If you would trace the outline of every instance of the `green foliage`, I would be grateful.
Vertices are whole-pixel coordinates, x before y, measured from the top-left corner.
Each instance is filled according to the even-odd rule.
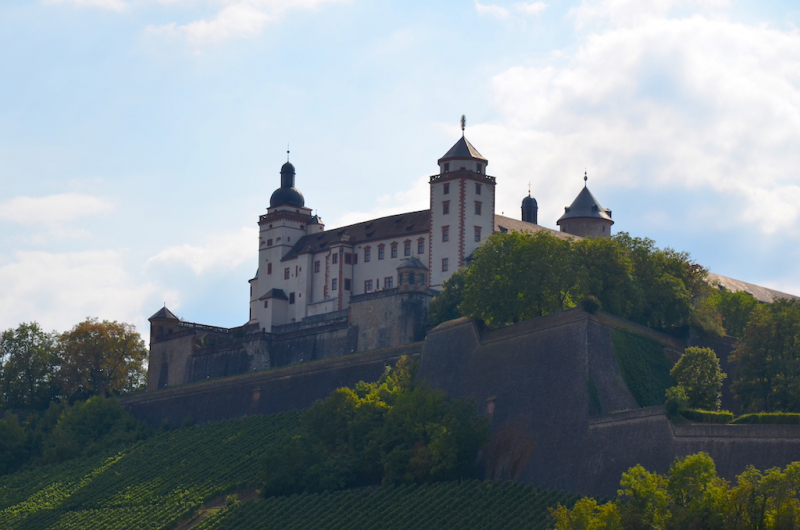
[[[727,376],[721,371],[719,359],[711,348],[688,347],[670,371],[670,375],[675,378],[679,385],[684,388],[688,399],[688,406],[695,409],[712,410],[718,410],[721,403],[722,380]]]
[[[265,440],[297,430],[300,413],[292,412],[268,416],[256,416],[159,433],[147,439],[89,457],[73,459],[60,464],[45,466],[0,477],[0,528],[11,530],[27,528],[53,528],[83,530],[125,530],[133,528],[168,529],[189,518],[205,502],[245,487],[258,485],[257,466]]]
[[[463,300],[463,292],[465,283],[466,269],[460,268],[451,274],[449,278],[443,282],[441,292],[430,301],[428,312],[428,321],[430,325],[435,326],[447,321],[462,317],[459,307]]]
[[[772,303],[755,308],[751,313],[752,317],[744,332],[744,336],[730,356],[730,360],[736,364],[735,377],[732,387],[736,397],[743,405],[745,410],[750,412],[771,411],[800,412],[800,300],[792,300],[778,299]]]
[[[55,375],[58,366],[57,347],[57,334],[44,332],[36,322],[20,324],[17,328],[7,330],[0,335],[0,360],[2,360],[2,405],[10,409],[44,409],[57,394]]]
[[[621,486],[616,501],[599,506],[594,499],[586,498],[577,501],[571,510],[563,505],[551,510],[551,516],[556,522],[556,530],[612,529],[619,530],[660,530],[697,529],[742,530],[748,529],[769,530],[795,529],[800,523],[800,462],[790,463],[785,469],[773,468],[762,473],[750,465],[736,480],[736,484],[732,485],[717,476],[714,462],[705,452],[682,458],[677,458],[666,475],[662,476],[648,471],[638,464],[622,475]]]
[[[513,482],[483,482],[470,480],[466,481],[419,485],[401,485],[314,494],[306,494],[260,499],[256,502],[244,502],[234,510],[224,510],[200,523],[195,530],[250,530],[294,528],[339,528],[372,529],[383,528],[416,530],[421,528],[454,529],[487,528],[510,530],[524,529],[543,530],[549,528],[547,510],[557,504],[572,506],[577,496],[560,492],[544,490]]]
[[[474,475],[477,451],[488,441],[489,429],[485,419],[476,415],[473,403],[447,400],[442,392],[411,384],[417,363],[403,356],[394,369],[388,370],[377,383],[359,383],[355,389],[339,388],[328,398],[313,405],[304,416],[300,432],[274,440],[266,448],[261,467],[262,494],[266,496],[341,489],[372,484],[415,483],[449,480]]]
[[[25,448],[25,431],[19,423],[17,417],[13,414],[7,413],[0,421],[0,475],[8,473],[15,470],[20,467],[24,459],[26,453]]]
[[[675,385],[675,380],[670,374],[671,364],[659,342],[646,336],[623,330],[614,330],[611,334],[614,352],[622,377],[637,403],[641,407],[655,406],[663,403],[666,390]]]
[[[455,306],[464,315],[484,320],[487,324],[496,326],[541,316],[573,307],[575,300],[581,300],[587,311],[594,312],[601,308],[613,314],[655,328],[670,328],[687,325],[695,307],[710,291],[706,281],[707,271],[689,260],[688,254],[668,249],[658,249],[651,240],[630,237],[626,232],[610,238],[588,238],[577,241],[558,238],[546,231],[534,233],[510,232],[493,234],[475,251],[474,260],[449,294],[443,289],[444,298],[435,307],[436,315],[445,313],[444,307],[450,308],[448,315],[455,315]],[[457,305],[460,296],[464,301]]]
[[[718,312],[722,320],[726,333],[737,338],[742,338],[746,327],[759,303],[757,299],[750,294],[743,291],[733,292],[722,289],[707,298],[708,304]]]
[[[59,373],[60,385],[64,393],[72,398],[85,398],[95,395],[107,396],[138,390],[143,384],[145,375],[143,364],[147,357],[148,351],[141,337],[132,325],[113,321],[99,321],[93,318],[88,318],[60,336],[61,362]]]
[[[481,319],[490,325],[497,325],[525,320],[563,310],[573,306],[569,291],[575,286],[575,270],[570,241],[555,237],[545,230],[534,233],[512,232],[492,234],[474,253],[474,260],[466,271],[463,300],[460,309],[463,314]]]
[[[667,417],[673,420],[677,419],[679,413],[685,410],[689,407],[689,399],[685,389],[681,385],[676,385],[666,390],[665,397],[666,397],[665,408]]]
[[[731,422],[737,424],[800,424],[800,413],[792,413],[776,412],[774,413],[756,413],[746,414],[738,417]]]
[[[704,423],[713,423],[726,424],[732,422],[734,415],[729,411],[706,410],[694,409],[685,409],[680,412],[682,416],[692,421]]]

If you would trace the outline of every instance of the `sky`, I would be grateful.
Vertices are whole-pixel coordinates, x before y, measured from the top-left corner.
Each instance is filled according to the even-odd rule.
[[[289,145],[298,188],[328,228],[428,207],[428,178],[438,170],[436,161],[459,139],[461,114],[466,115],[466,136],[489,161],[487,172],[497,178],[496,212],[517,218],[529,187],[539,206],[539,223],[551,228],[582,187],[585,170],[590,190],[613,214],[614,228],[684,252],[714,273],[800,295],[800,8],[796,2],[725,0],[442,1],[432,0],[22,0],[0,3],[0,331],[35,320],[47,330],[66,331],[87,317],[128,322],[147,336],[147,318],[165,304],[186,321],[230,327],[247,322],[249,283],[257,268],[257,220],[266,210]]]

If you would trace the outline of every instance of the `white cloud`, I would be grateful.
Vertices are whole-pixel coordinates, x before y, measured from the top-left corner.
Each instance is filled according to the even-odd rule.
[[[197,245],[185,244],[166,248],[148,260],[146,266],[171,263],[186,266],[192,269],[195,274],[199,275],[212,270],[221,270],[225,271],[234,269],[249,260],[256,264],[255,256],[258,248],[258,230],[250,227],[244,227],[233,233],[209,235],[202,244]]]
[[[368,210],[346,212],[332,223],[326,224],[326,229],[335,228],[382,217],[413,211],[423,210],[429,208],[429,177],[422,177],[416,181],[410,189],[392,194],[388,194],[377,198],[373,207]]]
[[[124,252],[113,250],[66,253],[54,253],[35,251],[18,251],[7,261],[0,266],[0,285],[4,286],[0,293],[0,330],[15,327],[20,323],[36,320],[46,329],[66,330],[89,316],[132,323],[137,326],[140,333],[145,333],[146,316],[141,312],[156,290],[152,284],[137,284],[125,269],[126,257]]]
[[[74,193],[67,193],[40,197],[18,196],[0,204],[0,219],[21,224],[50,225],[57,225],[83,217],[108,213],[113,211],[113,206],[105,199],[89,195]]]
[[[121,12],[128,8],[128,3],[122,0],[45,0],[45,3],[52,4],[69,4],[81,7],[91,7],[116,11]]]
[[[516,10],[528,15],[537,15],[544,11],[547,7],[545,3],[541,2],[534,2],[530,3],[517,3],[513,5]]]
[[[728,5],[730,0],[583,0],[578,7],[570,9],[568,16],[572,18],[577,28],[581,29],[588,26],[607,23],[618,26],[640,24],[648,19],[657,18],[666,18],[670,13],[682,8],[696,11],[708,11],[713,12]]]
[[[505,19],[509,17],[509,12],[506,8],[496,5],[486,5],[482,4],[475,0],[474,4],[476,9],[477,13],[482,16],[489,16],[500,19]]]
[[[183,39],[195,46],[217,43],[233,38],[247,38],[256,36],[261,33],[267,23],[277,20],[289,10],[314,10],[325,4],[344,2],[349,0],[226,0],[220,3],[225,5],[213,18],[193,21],[186,24],[149,25],[145,31],[150,34]],[[159,0],[165,3],[173,3],[179,0]]]
[[[585,166],[589,166],[590,187],[594,176],[611,186],[648,188],[659,190],[713,190],[715,207],[724,208],[731,203],[741,204],[743,209],[727,219],[727,224],[751,223],[765,233],[783,232],[800,238],[800,188],[796,176],[800,161],[800,33],[761,26],[748,26],[697,15],[676,20],[653,15],[637,25],[618,27],[591,34],[573,55],[560,55],[559,62],[564,66],[514,67],[496,76],[493,81],[495,104],[502,116],[499,122],[472,127],[470,137],[498,160],[499,174],[512,176],[498,193],[517,197],[529,178],[538,184],[542,196],[572,198]],[[542,218],[557,218],[563,205],[554,206]],[[560,175],[567,178],[544,180],[543,175]]]

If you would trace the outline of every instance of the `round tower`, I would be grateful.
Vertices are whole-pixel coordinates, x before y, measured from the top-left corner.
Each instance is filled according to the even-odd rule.
[[[521,205],[522,217],[522,221],[534,224],[538,224],[538,204],[535,198],[531,197],[529,190],[528,196],[523,199]]]
[[[586,183],[588,177],[585,173],[584,177],[585,185],[571,205],[565,208],[565,212],[557,222],[562,232],[582,237],[611,237],[611,227],[614,223],[611,217],[612,211],[602,207],[588,189]]]

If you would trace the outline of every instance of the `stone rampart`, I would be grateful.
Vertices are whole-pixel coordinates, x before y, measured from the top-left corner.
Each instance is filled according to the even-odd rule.
[[[359,381],[374,381],[378,379],[387,365],[392,365],[403,355],[419,356],[422,345],[418,343],[396,348],[354,354],[336,358],[261,371],[154,391],[121,400],[123,405],[136,417],[156,427],[166,420],[173,425],[179,425],[186,420],[200,423],[307,408],[315,401],[327,397],[335,388],[354,385]]]

